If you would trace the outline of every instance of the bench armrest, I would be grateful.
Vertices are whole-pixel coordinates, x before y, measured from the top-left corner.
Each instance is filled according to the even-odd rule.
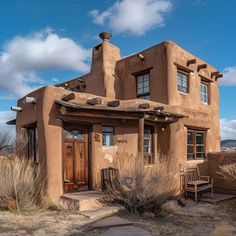
[[[210,182],[210,177],[208,176],[200,176],[198,177],[202,180],[206,180],[206,181]]]

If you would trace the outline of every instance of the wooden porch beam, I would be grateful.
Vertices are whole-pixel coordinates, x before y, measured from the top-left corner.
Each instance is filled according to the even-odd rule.
[[[207,64],[201,64],[199,65],[198,65],[197,69],[198,73],[201,69],[203,69],[207,68]]]
[[[188,62],[185,64],[187,64],[187,68],[190,64],[195,64],[196,63],[196,59],[191,59],[186,61]]]
[[[75,99],[75,94],[74,93],[70,93],[68,94],[64,94],[62,97],[62,101],[66,101],[67,102],[71,100]]]
[[[96,98],[92,98],[87,100],[87,104],[91,105],[95,105],[100,104],[102,103],[102,99],[99,97],[94,97]]]

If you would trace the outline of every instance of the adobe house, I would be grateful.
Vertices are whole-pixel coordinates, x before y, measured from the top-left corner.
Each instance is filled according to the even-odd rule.
[[[24,154],[36,162],[46,160],[47,180],[47,194],[52,199],[56,199],[66,192],[101,189],[101,169],[111,166],[118,153],[127,153],[143,159],[144,165],[151,165],[158,163],[160,156],[173,156],[180,167],[193,166],[200,162],[203,162],[209,152],[220,152],[219,102],[218,79],[222,76],[214,67],[183,49],[173,42],[167,41],[161,43],[127,57],[121,58],[119,48],[109,42],[111,34],[105,32],[100,34],[102,42],[93,48],[91,68],[89,73],[81,77],[52,86],[43,87],[25,96],[18,101],[18,110],[16,120],[16,128],[18,137],[24,132],[28,137],[27,147],[22,150]]]

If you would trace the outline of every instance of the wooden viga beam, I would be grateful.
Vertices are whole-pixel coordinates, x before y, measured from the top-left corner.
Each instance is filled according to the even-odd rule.
[[[138,108],[141,109],[149,109],[150,107],[149,103],[142,103],[144,104],[139,104]]]
[[[207,68],[207,64],[201,64],[199,65],[198,65],[197,69],[198,73],[201,69],[203,69]]]
[[[99,97],[94,97],[96,98],[92,98],[87,100],[87,104],[92,105],[102,104],[102,99]]]
[[[211,78],[215,77],[215,79],[217,79],[223,77],[223,74],[218,71],[214,72],[211,73]]]
[[[120,105],[120,101],[118,100],[112,100],[107,102],[107,106],[114,107],[118,107]]]
[[[67,102],[71,100],[75,99],[75,94],[74,93],[70,93],[68,94],[64,94],[62,97],[62,101],[66,101]]]
[[[188,62],[186,63],[188,67],[190,64],[195,64],[196,63],[196,59],[191,59],[186,61]]]

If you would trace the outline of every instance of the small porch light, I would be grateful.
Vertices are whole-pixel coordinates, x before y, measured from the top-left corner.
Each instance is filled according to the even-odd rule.
[[[162,132],[166,131],[166,126],[162,126],[161,129]]]

